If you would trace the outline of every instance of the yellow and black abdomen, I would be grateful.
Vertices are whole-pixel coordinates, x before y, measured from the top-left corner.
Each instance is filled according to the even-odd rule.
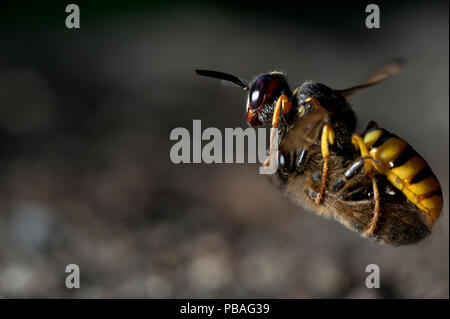
[[[404,140],[384,129],[377,128],[373,128],[366,131],[363,135],[363,139],[369,150],[370,156],[382,165],[375,165],[377,170],[381,173],[386,176],[390,183],[398,189],[425,214],[428,224],[431,227],[442,211],[443,201],[441,186],[438,180],[425,160]]]

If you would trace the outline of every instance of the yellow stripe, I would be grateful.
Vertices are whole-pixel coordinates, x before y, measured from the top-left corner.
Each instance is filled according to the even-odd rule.
[[[387,141],[377,148],[373,148],[370,152],[376,159],[381,161],[384,163],[388,163],[394,160],[405,150],[408,145],[405,141],[399,138],[389,138]]]
[[[421,202],[425,207],[433,209],[433,208],[436,209],[436,208],[441,209],[443,205],[443,200],[442,196],[438,195],[434,195],[434,196],[427,198],[423,199]]]
[[[434,224],[435,220],[437,220],[440,215],[442,208],[434,209],[425,207],[422,203],[418,202],[416,205],[420,210],[424,212],[424,216],[425,215],[430,226],[431,226]]]
[[[369,154],[372,158],[383,163],[382,165],[375,165],[375,167],[380,173],[385,175],[392,185],[401,191],[409,201],[416,205],[422,212],[426,218],[430,227],[439,216],[442,210],[443,204],[443,199],[441,195],[435,195],[428,198],[423,198],[427,194],[440,189],[440,185],[435,176],[430,176],[415,184],[410,184],[411,179],[428,166],[425,160],[419,156],[414,156],[402,165],[391,169],[389,164],[401,155],[408,146],[407,142],[400,138],[392,137],[378,147],[370,149]],[[364,142],[369,149],[379,140],[383,132],[380,128],[369,132],[364,137]]]
[[[427,163],[422,158],[418,156],[415,156],[402,165],[398,167],[392,168],[392,172],[402,179],[409,180],[411,179],[423,169],[427,167]]]
[[[431,176],[417,183],[413,184],[409,184],[408,187],[411,191],[418,195],[420,195],[428,193],[436,190],[440,188],[440,184],[434,176]]]
[[[394,186],[398,189],[402,191],[403,191],[404,185],[403,186],[403,181],[397,176],[392,172],[389,170],[387,170],[386,172],[385,170],[385,174],[388,179],[393,185]]]
[[[425,215],[429,224],[431,226],[441,213],[443,202],[442,196],[436,195],[429,198],[420,199],[421,195],[425,194],[440,188],[440,185],[436,178],[432,176],[416,184],[409,184],[404,180],[394,174],[392,170],[387,170],[386,176],[390,182],[406,196],[408,200],[417,206]]]
[[[383,130],[375,130],[368,132],[364,137],[364,142],[367,146],[369,148],[377,141],[383,132]]]

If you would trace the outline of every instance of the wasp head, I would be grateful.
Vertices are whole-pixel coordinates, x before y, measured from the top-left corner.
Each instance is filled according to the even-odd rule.
[[[280,72],[271,72],[258,75],[249,85],[235,76],[221,72],[205,70],[196,70],[195,73],[201,75],[220,79],[234,83],[243,89],[248,92],[246,111],[247,111],[246,121],[251,126],[260,126],[271,122],[275,105],[279,97],[284,94],[290,99],[292,94],[284,74]]]
[[[255,80],[251,84],[248,96],[246,109],[247,113],[246,121],[251,126],[257,126],[269,123],[272,121],[272,117],[276,102],[281,95],[284,94],[290,99],[292,94],[284,74],[279,72],[270,72],[257,76]]]

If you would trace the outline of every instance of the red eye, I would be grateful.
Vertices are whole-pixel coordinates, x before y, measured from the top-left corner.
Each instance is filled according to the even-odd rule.
[[[251,86],[249,94],[249,107],[254,110],[261,108],[262,106],[271,104],[278,99],[281,94],[285,94],[291,96],[290,90],[285,78],[281,73],[269,73],[258,76]]]
[[[262,105],[265,98],[266,92],[268,87],[271,80],[271,76],[269,75],[260,75],[254,82],[251,87],[249,95],[250,107],[253,109],[258,109]]]

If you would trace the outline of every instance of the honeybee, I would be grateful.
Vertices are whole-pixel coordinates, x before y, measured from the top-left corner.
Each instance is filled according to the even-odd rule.
[[[338,91],[318,82],[308,81],[291,91],[285,73],[274,71],[259,75],[249,84],[235,76],[217,71],[197,70],[195,74],[221,79],[235,84],[247,91],[246,121],[251,127],[270,124],[279,130],[278,149],[278,169],[270,178],[275,185],[298,205],[319,215],[334,219],[364,237],[386,244],[396,246],[416,243],[430,234],[433,225],[440,215],[443,205],[442,191],[439,181],[427,163],[407,142],[371,121],[361,135],[355,133],[357,119],[347,99],[356,91],[376,84],[398,73],[404,64],[401,60],[395,60],[378,67],[362,84]],[[272,138],[268,159],[264,165],[268,165],[274,142]]]

